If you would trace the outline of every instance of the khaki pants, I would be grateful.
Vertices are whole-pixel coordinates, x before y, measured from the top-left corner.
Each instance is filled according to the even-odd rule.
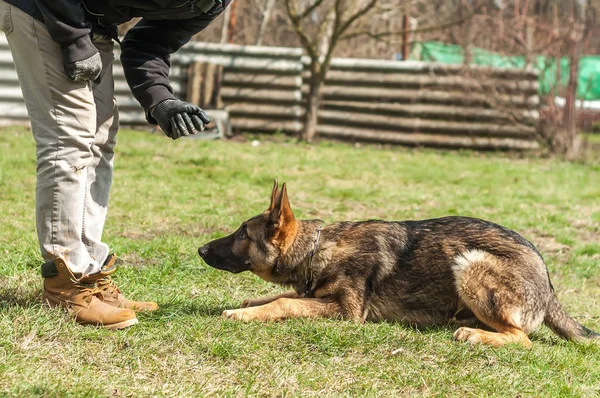
[[[113,171],[113,161],[118,121],[112,72],[113,44],[109,38],[98,37],[93,40],[102,58],[103,70],[100,84],[72,82],[65,75],[61,50],[58,44],[53,41],[45,25],[17,8],[0,0],[0,27],[6,34],[27,108],[36,145],[37,163],[36,208],[36,226],[42,255],[45,262],[52,261],[56,258],[62,258],[73,273],[79,278],[98,271],[109,254],[109,248],[101,239],[106,216]]]

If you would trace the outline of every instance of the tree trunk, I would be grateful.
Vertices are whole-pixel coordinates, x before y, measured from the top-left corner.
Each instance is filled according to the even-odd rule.
[[[577,110],[576,105],[577,91],[579,72],[579,64],[581,53],[583,30],[581,23],[575,23],[575,41],[570,59],[569,84],[568,82],[565,105],[565,117],[566,139],[564,151],[567,158],[574,159],[578,157],[581,147],[581,141],[577,129]]]
[[[472,64],[473,62],[472,44],[473,40],[473,21],[472,16],[466,23],[466,29],[464,43],[464,57],[463,61],[464,65],[468,66]]]
[[[317,135],[318,117],[318,111],[320,106],[322,82],[320,78],[321,74],[320,71],[321,67],[318,61],[313,60],[310,67],[309,90],[305,110],[305,119],[303,136],[302,138],[307,142],[311,143]]]
[[[583,43],[586,32],[585,19],[586,5],[585,1],[580,0],[574,3],[574,16],[575,22],[572,33],[572,42],[570,60],[569,82],[567,88],[565,107],[565,115],[566,141],[565,154],[568,159],[574,159],[578,158],[581,152],[582,141],[577,129],[577,114],[576,103],[579,74],[579,64],[581,56]]]

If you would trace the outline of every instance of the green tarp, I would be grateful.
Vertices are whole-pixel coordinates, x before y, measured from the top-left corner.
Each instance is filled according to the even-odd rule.
[[[415,44],[411,52],[411,58],[420,60],[450,64],[462,64],[464,59],[464,52],[462,47],[455,45],[449,45],[437,42],[421,42]],[[600,56],[582,56],[579,65],[578,98],[585,100],[600,100]],[[477,65],[510,68],[523,68],[525,64],[525,56],[505,56],[478,48],[473,48],[473,63]],[[540,72],[540,95],[546,95],[551,92],[551,88],[555,86],[557,78],[557,72],[556,58],[550,58],[542,56],[537,56],[534,61],[534,65]],[[564,87],[568,81],[569,71],[569,58],[563,57],[560,62],[561,70],[560,84]]]

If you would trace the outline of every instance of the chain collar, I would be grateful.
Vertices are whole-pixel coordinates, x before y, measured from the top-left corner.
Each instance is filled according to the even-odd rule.
[[[313,249],[309,252],[307,269],[308,273],[306,276],[305,285],[305,290],[304,295],[307,295],[310,291],[313,283],[312,264],[313,259],[318,250],[319,246],[319,242],[322,229],[322,226],[315,229],[317,233],[315,238],[313,242]]]

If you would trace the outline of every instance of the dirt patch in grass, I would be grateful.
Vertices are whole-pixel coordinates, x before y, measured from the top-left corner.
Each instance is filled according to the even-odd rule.
[[[578,218],[569,218],[574,229],[574,237],[577,242],[581,244],[596,243],[600,240],[600,223],[593,220],[592,215],[600,210],[598,207],[581,207],[577,208]],[[524,234],[538,249],[541,253],[564,255],[572,248],[568,245],[558,242],[554,236],[536,229],[526,230]]]
[[[525,235],[530,236],[530,241],[534,244],[539,251],[544,254],[549,254],[553,255],[558,254],[565,254],[571,249],[570,246],[561,243],[556,240],[553,236],[541,233],[538,231],[531,231]]]
[[[578,217],[571,219],[572,225],[576,228],[577,234],[576,232],[577,239],[585,243],[596,243],[600,241],[600,223],[593,219],[593,215],[600,212],[600,207],[595,206],[577,207]]]
[[[150,266],[156,266],[160,263],[159,259],[155,258],[148,259],[143,257],[136,253],[126,253],[118,256],[115,263],[120,266],[128,266],[136,268],[142,268]]]

